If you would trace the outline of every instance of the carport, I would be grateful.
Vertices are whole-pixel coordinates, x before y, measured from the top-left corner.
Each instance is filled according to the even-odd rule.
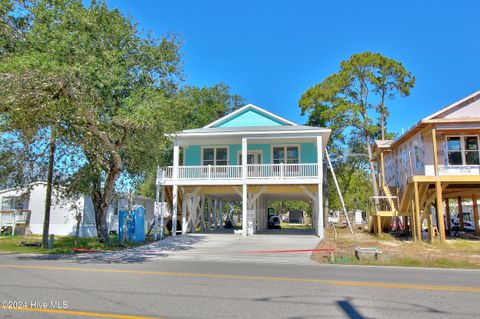
[[[314,227],[317,223],[317,215],[312,212],[318,212],[317,206],[318,201],[316,195],[318,191],[316,185],[248,185],[246,232],[250,235],[273,233],[279,235],[284,233],[289,235],[300,234],[312,235],[316,233]],[[245,223],[241,209],[243,196],[240,187],[227,185],[221,186],[182,187],[181,191],[184,203],[181,208],[181,213],[178,218],[182,221],[182,233],[207,232],[232,233],[235,231],[224,230],[225,220],[230,220],[237,228],[237,233],[243,232]],[[310,229],[299,229],[295,231],[283,229],[273,231],[268,229],[268,209],[274,200],[298,200],[306,202],[311,207],[312,215],[309,225],[315,225]]]

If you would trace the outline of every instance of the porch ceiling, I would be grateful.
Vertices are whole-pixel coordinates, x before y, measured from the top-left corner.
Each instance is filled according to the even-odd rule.
[[[311,200],[301,187],[304,186],[310,193],[317,193],[317,186],[313,185],[284,185],[280,186],[264,185],[257,185],[253,186],[248,186],[248,193],[258,193],[264,186],[265,188],[263,194],[269,200],[300,200],[309,201]],[[235,186],[202,186],[200,190],[197,191],[197,194],[201,194],[220,197],[226,200],[241,200],[241,187]],[[183,187],[185,193],[193,193],[198,187]]]
[[[259,143],[278,142],[278,140],[288,139],[292,142],[296,142],[311,141],[321,135],[325,146],[327,144],[331,131],[330,129],[324,128],[304,126],[298,126],[282,126],[237,128],[218,128],[196,129],[183,131],[176,134],[167,135],[172,140],[177,140],[181,146],[192,144],[206,145],[213,144],[241,143],[241,138],[247,138],[249,144]]]

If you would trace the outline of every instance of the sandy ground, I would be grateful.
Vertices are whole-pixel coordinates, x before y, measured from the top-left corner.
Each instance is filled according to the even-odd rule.
[[[353,235],[349,233],[347,229],[337,229],[337,236],[336,241],[333,229],[328,228],[326,239],[319,244],[318,248],[335,248],[334,256],[337,263],[357,264],[359,263],[387,265],[416,266],[427,266],[453,268],[480,268],[480,241],[476,240],[452,239],[448,239],[444,244],[436,241],[432,244],[426,242],[412,242],[411,238],[405,237],[397,237],[387,234],[378,237],[368,233],[360,229],[356,229]],[[379,260],[375,260],[359,261],[355,256],[355,247],[363,247],[367,248],[372,247],[379,249],[382,253]],[[312,259],[321,263],[331,263],[331,254],[327,252],[316,252],[312,255]]]

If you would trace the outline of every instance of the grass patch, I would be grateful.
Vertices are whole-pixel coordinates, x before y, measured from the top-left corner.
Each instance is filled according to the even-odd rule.
[[[24,246],[20,243],[24,242],[28,243],[41,242],[41,236],[11,236],[0,238],[0,252],[19,253],[59,254],[72,253],[72,249],[77,248],[110,251],[121,250],[127,248],[140,246],[145,243],[128,243],[123,244],[118,240],[116,236],[110,236],[111,241],[110,244],[100,243],[97,238],[79,238],[76,246],[75,243],[75,237],[71,236],[56,236],[55,239],[53,249],[47,249],[40,247]]]
[[[292,224],[281,222],[281,229],[310,229],[313,228],[309,225],[305,224]]]
[[[437,239],[432,243],[424,242],[413,242],[407,237],[402,237],[398,238],[390,234],[384,234],[377,236],[368,233],[356,228],[353,235],[349,233],[348,229],[337,227],[337,237],[334,236],[334,232],[331,228],[326,230],[326,239],[319,244],[318,248],[334,248],[335,264],[366,265],[444,268],[457,268],[480,269],[480,241],[460,239],[451,239],[441,243]],[[362,248],[375,247],[379,249],[383,252],[379,259],[358,260],[355,256],[355,247],[364,247]],[[312,253],[312,259],[320,263],[331,263],[331,258],[330,253],[318,252]]]

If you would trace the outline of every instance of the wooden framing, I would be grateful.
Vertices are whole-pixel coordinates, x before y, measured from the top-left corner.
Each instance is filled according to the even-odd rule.
[[[457,199],[458,210],[459,226],[460,231],[464,231],[464,219],[463,212],[462,197],[460,196],[458,196]]]
[[[438,231],[439,233],[440,241],[444,241],[446,238],[445,230],[444,217],[443,205],[442,192],[442,188],[441,184],[438,180],[435,184],[436,194],[436,219]]]
[[[451,223],[450,206],[449,200],[447,197],[445,200],[445,207],[446,223],[446,228],[450,233],[451,229]]]
[[[466,161],[460,166],[449,165],[445,145],[447,136],[451,134],[480,136],[480,110],[475,106],[467,111],[461,111],[452,117],[453,112],[476,101],[480,100],[480,90],[473,94],[442,109],[421,120],[404,134],[394,140],[385,140],[375,141],[378,167],[376,179],[380,189],[385,183],[385,188],[396,187],[400,189],[396,194],[400,199],[397,216],[404,216],[405,228],[410,230],[413,240],[422,240],[422,225],[425,218],[428,225],[428,239],[431,243],[438,232],[439,241],[445,241],[448,231],[452,230],[450,199],[456,199],[458,206],[460,230],[465,230],[462,202],[462,198],[472,198],[472,208],[476,234],[480,234],[479,216],[477,199],[480,195],[480,165],[466,165]],[[375,213],[370,215],[374,224],[379,216],[388,215],[385,206]],[[415,166],[413,166],[412,155],[415,151]],[[432,215],[433,211],[432,206],[435,207],[435,219]],[[462,151],[466,147],[462,143]],[[388,191],[384,189],[385,196]]]
[[[434,231],[432,219],[431,205],[429,203],[426,207],[424,214],[426,214],[427,221],[428,225],[428,230],[429,242],[432,243],[434,238]]]
[[[415,239],[418,240],[422,240],[422,236],[421,234],[422,228],[422,224],[420,218],[420,203],[419,196],[418,183],[414,182],[414,198],[415,202],[414,203],[414,207],[413,212],[414,210],[415,225],[414,230],[415,228]]]
[[[477,200],[477,196],[476,194],[472,194],[472,206],[474,223],[475,229],[475,233],[476,235],[480,235],[479,220],[478,205]]]

